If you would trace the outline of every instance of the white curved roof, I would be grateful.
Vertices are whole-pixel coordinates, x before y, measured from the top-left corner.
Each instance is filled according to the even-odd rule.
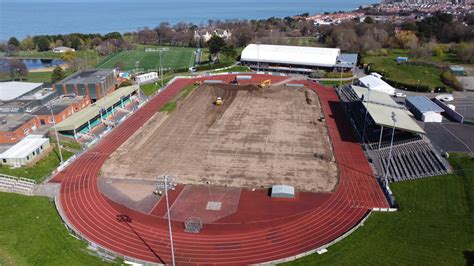
[[[332,67],[336,64],[337,59],[340,54],[340,49],[336,48],[307,47],[299,46],[268,45],[262,44],[250,44],[242,51],[241,58],[242,61],[248,61],[272,63],[292,64],[313,66]]]

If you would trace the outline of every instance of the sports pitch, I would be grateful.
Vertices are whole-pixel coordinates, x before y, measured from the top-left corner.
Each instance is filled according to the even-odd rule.
[[[143,70],[158,70],[160,66],[160,53],[156,51],[145,51],[146,48],[160,48],[156,46],[149,46],[139,45],[133,50],[120,52],[108,57],[97,66],[99,68],[114,68],[117,62],[121,62],[125,64],[124,70],[132,70],[137,68],[136,64],[138,60],[138,69]],[[162,53],[162,64],[164,69],[177,69],[188,68],[194,64],[194,48],[182,47],[164,47],[169,50]]]
[[[211,184],[221,186],[256,188],[267,188],[274,184],[289,184],[300,190],[318,192],[332,191],[337,183],[337,169],[330,146],[330,142],[325,124],[316,120],[322,115],[317,94],[311,91],[280,88],[262,90],[256,86],[219,86],[202,86],[191,93],[168,118],[159,113],[111,156],[102,169],[103,177],[107,178],[143,180],[156,180],[157,174],[170,172],[178,175],[181,183],[198,185]],[[215,107],[212,103],[218,97],[222,97],[224,105]]]

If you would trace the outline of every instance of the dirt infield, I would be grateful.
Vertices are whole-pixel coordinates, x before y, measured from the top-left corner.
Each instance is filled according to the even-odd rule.
[[[274,184],[288,184],[305,191],[332,191],[337,183],[337,168],[332,152],[325,122],[320,122],[321,110],[317,95],[312,91],[301,88],[277,88],[261,89],[253,85],[241,86],[214,85],[200,87],[191,93],[171,115],[158,113],[111,155],[104,165],[101,172],[103,178],[146,180],[153,180],[163,173],[172,173],[176,175],[178,183],[239,187],[269,187]],[[218,96],[223,98],[224,102],[223,106],[216,106],[212,103]]]

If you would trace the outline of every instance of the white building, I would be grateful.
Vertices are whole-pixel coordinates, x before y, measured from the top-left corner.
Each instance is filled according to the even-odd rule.
[[[43,88],[43,83],[39,83],[23,82],[9,81],[11,82],[0,82],[0,101],[8,101],[13,100],[30,93],[33,93]]]
[[[53,48],[53,50],[51,50],[55,53],[58,53],[73,52],[75,51],[75,49],[68,47],[62,46],[58,46],[60,47]]]
[[[336,67],[339,58],[341,54],[339,48],[306,47],[302,46],[267,45],[265,44],[250,44],[242,51],[241,58],[241,62],[254,68],[259,68],[260,70],[279,71],[283,71],[303,73],[311,73],[314,69],[324,68],[326,69]]]
[[[157,72],[150,72],[148,73],[142,74],[135,77],[135,81],[139,84],[142,84],[148,82],[153,81],[159,78]]]
[[[47,155],[52,148],[48,138],[44,138],[38,135],[29,135],[0,155],[0,163],[4,165],[9,165],[15,167],[19,167],[32,165],[42,158]]]
[[[358,79],[360,80],[359,81],[359,85],[370,89],[370,90],[382,92],[391,95],[395,95],[395,88],[390,85],[380,78],[375,75],[369,75]]]
[[[212,36],[215,35],[220,37],[224,39],[225,40],[230,39],[232,36],[232,34],[230,30],[224,29],[225,30],[218,29],[216,29],[212,31],[205,30],[203,31],[195,31],[194,34],[194,38],[197,40],[201,39],[205,42],[209,41]]]

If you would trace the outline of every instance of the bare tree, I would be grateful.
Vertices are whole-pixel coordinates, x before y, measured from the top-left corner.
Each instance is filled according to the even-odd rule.
[[[16,59],[10,59],[9,64],[9,66],[10,74],[13,81],[15,79],[15,75],[18,74],[21,82],[22,80],[22,78],[27,76],[29,71],[25,64],[20,60],[15,58]]]

